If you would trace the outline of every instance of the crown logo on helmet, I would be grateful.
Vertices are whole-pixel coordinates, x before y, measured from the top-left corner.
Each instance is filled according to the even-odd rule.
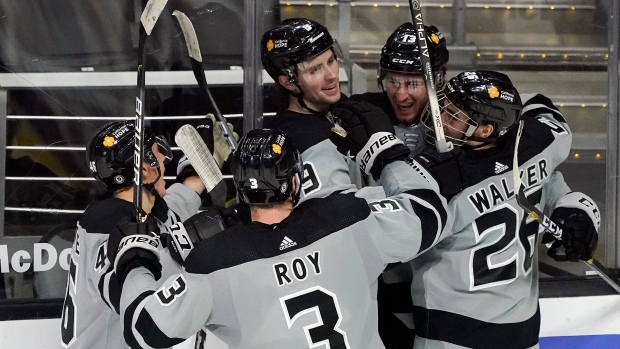
[[[272,144],[272,148],[273,152],[277,154],[281,154],[281,146],[278,144]]]
[[[499,96],[499,92],[497,88],[496,87],[492,87],[487,90],[487,91],[490,97],[493,98],[497,98]]]
[[[439,36],[435,33],[432,33],[430,37],[431,41],[435,44],[438,44],[440,40]]]
[[[275,46],[273,40],[269,39],[266,45],[266,47],[269,53]]]
[[[107,147],[111,147],[113,146],[115,142],[115,138],[111,136],[106,136],[103,141],[103,146]]]

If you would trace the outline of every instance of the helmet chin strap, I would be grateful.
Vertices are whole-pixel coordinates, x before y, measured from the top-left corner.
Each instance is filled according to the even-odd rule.
[[[307,106],[303,98],[303,92],[296,94],[297,100],[301,107],[309,111],[314,114],[320,115],[324,115],[326,113],[324,112],[320,112],[313,109]]]
[[[161,197],[155,188],[155,185],[161,177],[161,170],[159,166],[156,166],[158,174],[154,181],[150,183],[143,183],[143,188],[147,190],[151,195],[155,196],[156,199]]]

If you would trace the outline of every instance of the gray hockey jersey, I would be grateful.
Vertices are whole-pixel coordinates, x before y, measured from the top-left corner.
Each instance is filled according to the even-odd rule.
[[[131,271],[123,286],[121,303],[126,339],[135,348],[159,348],[178,344],[204,326],[233,348],[310,348],[326,346],[333,349],[350,348],[383,348],[377,332],[376,283],[379,275],[389,263],[408,261],[437,242],[444,231],[449,231],[451,218],[445,209],[446,202],[438,193],[437,183],[414,162],[399,161],[387,165],[381,174],[386,186],[401,195],[388,197],[383,194],[369,200],[363,192],[331,195],[325,198],[309,200],[299,205],[280,224],[268,225],[259,223],[231,228],[197,244],[185,261],[185,272],[172,277],[159,288],[146,268],[137,268]],[[384,192],[370,189],[375,194]]]
[[[304,168],[301,193],[299,203],[311,198],[321,198],[336,192],[346,191],[361,188],[364,183],[358,167],[355,162],[339,153],[335,145],[327,138],[331,128],[335,126],[331,114],[326,115],[306,114],[286,110],[278,113],[266,127],[283,130],[293,137],[295,143],[301,154]]]
[[[517,204],[514,195],[512,164],[516,134],[516,127],[506,135],[497,147],[486,150],[462,152],[460,164],[465,190],[450,200],[449,208],[455,216],[454,233],[412,262],[413,278],[411,286],[416,334],[414,348],[437,349],[443,348],[510,349],[537,348],[540,325],[540,315],[538,305],[538,264],[536,244],[539,238],[539,227]],[[519,168],[528,199],[542,209],[553,208],[558,199],[570,191],[560,173],[555,171],[556,167],[565,160],[569,153],[572,139],[570,130],[563,117],[547,98],[541,95],[520,95],[525,105],[522,115],[524,122],[523,134],[519,146]]]
[[[133,203],[121,199],[111,198],[90,205],[78,221],[76,235],[72,249],[67,289],[63,307],[61,326],[61,344],[63,348],[78,349],[112,349],[129,348],[123,338],[119,313],[120,289],[107,256],[107,243],[109,231],[125,217],[133,215]],[[200,197],[192,190],[181,184],[173,184],[167,191],[164,199],[168,207],[160,206],[166,209],[158,223],[162,232],[180,219],[185,220],[197,212],[201,202]],[[162,277],[159,283],[163,282],[168,277],[179,272],[181,268],[170,256],[163,246],[161,251]]]

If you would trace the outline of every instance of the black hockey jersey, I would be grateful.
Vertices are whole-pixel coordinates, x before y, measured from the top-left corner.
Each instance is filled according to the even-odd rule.
[[[389,263],[408,261],[435,244],[443,232],[450,230],[451,217],[445,209],[445,199],[438,195],[438,186],[430,176],[414,162],[408,164],[399,160],[386,166],[381,177],[388,189],[402,194],[391,197],[379,195],[373,199],[363,199],[365,188],[356,194],[334,194],[326,198],[309,200],[297,206],[285,220],[275,225],[254,224],[229,229],[197,244],[185,261],[186,272],[172,277],[159,288],[148,271],[142,267],[132,270],[124,284],[121,302],[125,333],[133,348],[159,348],[177,344],[204,326],[232,348],[310,348],[325,346],[332,348],[384,348],[377,334],[376,294],[377,277]],[[367,188],[376,194],[381,192]]]

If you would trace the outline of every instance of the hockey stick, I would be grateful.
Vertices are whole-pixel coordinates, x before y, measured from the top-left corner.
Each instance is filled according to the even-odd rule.
[[[151,34],[153,28],[168,0],[149,0],[146,5],[141,15],[140,20],[138,55],[137,80],[137,88],[135,124],[134,151],[134,188],[133,199],[138,222],[143,222],[146,218],[146,214],[142,208],[142,189],[143,185],[142,170],[142,164],[144,156],[144,118],[145,86],[145,69],[144,65],[146,57],[146,49],[145,45],[147,36]]]
[[[188,17],[182,12],[176,10],[172,13],[177,19],[183,33],[185,41],[191,61],[192,70],[202,93],[210,102],[214,110],[218,125],[230,148],[234,152],[237,147],[237,142],[233,136],[232,131],[228,128],[226,120],[220,111],[209,89],[204,71],[201,65],[202,57],[198,41],[194,27]]]
[[[546,231],[550,233],[558,240],[562,241],[566,239],[566,234],[559,225],[554,222],[528,200],[524,192],[524,187],[520,177],[520,171],[518,165],[518,147],[522,133],[524,122],[520,120],[515,143],[515,147],[513,161],[513,176],[516,200],[519,206],[524,209],[525,213],[540,224]],[[587,261],[582,261],[586,264],[595,272],[610,286],[617,292],[620,293],[620,280],[603,266],[600,262],[593,258]]]
[[[222,174],[215,160],[197,130],[192,126],[187,124],[178,129],[175,135],[175,140],[177,144],[188,158],[194,169],[198,174],[209,193],[223,178]]]
[[[426,33],[421,10],[421,5],[419,0],[409,0],[412,19],[414,24],[417,28],[418,34],[418,39],[420,50],[420,57],[428,98],[429,106],[433,120],[433,125],[435,133],[435,146],[438,152],[444,153],[453,149],[453,143],[447,142],[444,134],[437,94],[430,57],[428,46],[427,47]]]

